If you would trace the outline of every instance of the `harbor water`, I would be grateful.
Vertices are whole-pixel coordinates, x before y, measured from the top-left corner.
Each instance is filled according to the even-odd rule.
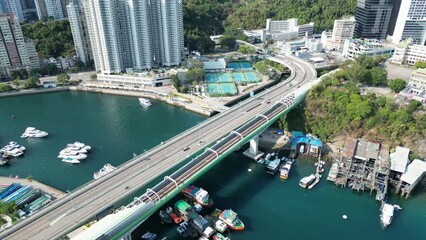
[[[11,141],[16,141],[27,148],[25,156],[12,160],[9,166],[0,166],[0,176],[19,176],[24,178],[30,175],[35,179],[63,191],[74,189],[92,179],[93,173],[107,163],[117,166],[133,157],[133,153],[138,154],[172,137],[207,118],[157,101],[149,108],[142,107],[137,98],[87,93],[60,92],[48,94],[14,97],[0,99],[0,147]],[[252,240],[311,239],[317,238],[336,239],[426,239],[426,189],[419,189],[408,199],[391,195],[389,201],[401,205],[403,210],[396,212],[391,225],[386,229],[381,228],[379,217],[379,202],[375,201],[375,194],[360,193],[336,186],[326,181],[327,170],[321,182],[311,190],[302,189],[298,184],[300,178],[315,172],[313,160],[299,159],[293,165],[288,181],[280,181],[278,174],[274,177],[266,174],[264,165],[260,165],[244,157],[241,152],[234,152],[199,179],[194,184],[208,190],[215,202],[213,208],[205,211],[206,215],[216,208],[222,209],[231,208],[238,213],[247,228],[240,232],[232,231],[229,236],[234,240]],[[62,163],[56,156],[66,143],[80,141],[92,146],[93,150],[82,164],[73,166]],[[180,239],[177,234],[175,225],[163,225],[155,213],[133,233],[133,239],[140,239],[141,234],[151,230],[168,239]],[[19,139],[20,136],[28,125],[49,132],[47,139]],[[184,196],[179,194],[163,208],[170,206]],[[342,220],[342,215],[348,215],[348,220]]]
[[[0,99],[0,146],[4,146],[11,141],[16,141],[27,148],[23,157],[12,159],[10,165],[0,166],[0,175],[25,178],[31,175],[35,179],[63,191],[75,189],[93,178],[93,173],[101,168],[106,163],[117,166],[131,159],[134,153],[139,154],[146,150],[151,148],[206,119],[204,116],[187,111],[181,108],[171,106],[161,102],[153,101],[153,106],[149,108],[142,106],[136,97],[129,97],[77,92],[58,92],[53,93],[4,98]],[[79,141],[92,146],[92,151],[88,154],[88,158],[78,165],[64,164],[58,157],[59,153],[67,144]],[[21,135],[28,126],[49,132],[48,138],[34,139],[20,139]]]

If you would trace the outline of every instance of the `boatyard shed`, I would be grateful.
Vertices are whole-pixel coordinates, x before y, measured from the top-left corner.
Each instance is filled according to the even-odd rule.
[[[408,197],[413,189],[420,183],[426,174],[426,162],[421,160],[416,159],[408,166],[407,170],[401,177],[400,183],[397,188],[397,193],[399,189],[401,191],[401,195],[404,196]]]
[[[391,166],[391,171],[393,171],[397,173],[405,173],[409,159],[409,155],[410,149],[403,147],[398,146],[395,152],[390,154]]]
[[[366,161],[371,159],[376,160],[378,159],[379,149],[380,149],[380,145],[376,143],[370,142],[364,139],[359,139],[356,148],[355,155],[354,157],[358,159]]]

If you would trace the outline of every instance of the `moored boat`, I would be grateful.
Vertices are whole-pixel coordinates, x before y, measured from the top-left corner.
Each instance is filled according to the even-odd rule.
[[[146,232],[141,238],[144,240],[153,240],[157,239],[158,235],[157,237],[157,234],[149,232]]]
[[[224,232],[228,229],[228,225],[221,220],[217,220],[215,223],[215,229],[219,232],[223,233]]]
[[[384,203],[381,210],[381,214],[380,217],[382,225],[385,229],[392,221],[393,217],[395,208],[393,205],[386,203]]]
[[[139,103],[140,101],[141,105],[149,107],[150,106],[152,106],[152,104],[149,99],[143,98],[139,98]]]
[[[202,188],[200,188],[192,185],[186,188],[187,189],[182,190],[182,193],[191,200],[196,202],[203,206],[208,207],[212,206],[213,204],[213,200],[209,195],[207,191]]]
[[[268,163],[266,172],[272,175],[276,175],[275,174],[279,168],[281,161],[279,158],[276,158],[276,159]]]
[[[314,182],[316,178],[315,174],[311,174],[311,175],[304,177],[300,180],[299,185],[300,186],[304,188],[307,188],[310,184]]]
[[[220,233],[216,233],[213,237],[214,240],[230,240],[228,239],[230,238],[226,237]]]
[[[237,213],[236,213],[231,209],[226,209],[228,210],[224,210],[219,216],[219,219],[226,223],[231,229],[236,230],[244,230],[245,227],[243,222],[239,219]]]
[[[167,207],[169,208],[166,208],[166,212],[170,217],[174,223],[178,224],[182,222],[182,218],[177,215],[173,210],[171,207]]]
[[[284,180],[288,179],[288,178],[291,168],[293,161],[290,160],[288,161],[280,167],[280,178]]]
[[[99,171],[94,173],[93,176],[94,179],[98,179],[108,174],[116,169],[117,168],[113,166],[108,163],[109,164],[105,164]]]
[[[168,224],[172,223],[172,220],[170,216],[165,211],[161,210],[160,209],[159,215],[160,219],[165,223],[169,223]]]
[[[69,158],[66,158],[62,159],[62,162],[73,164],[77,164],[82,163],[77,159]]]
[[[58,154],[58,158],[70,158],[80,160],[86,159],[88,155],[80,153],[73,151],[67,151],[65,152],[64,152],[59,155]]]
[[[40,138],[48,136],[48,133],[46,131],[42,131],[37,129],[33,127],[27,127],[25,131],[21,136],[21,138]]]

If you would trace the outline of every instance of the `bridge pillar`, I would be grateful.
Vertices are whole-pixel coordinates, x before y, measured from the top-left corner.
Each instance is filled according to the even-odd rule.
[[[120,240],[132,240],[131,233],[130,231],[129,233],[128,233],[120,238]]]
[[[263,152],[259,151],[258,147],[259,143],[259,134],[257,134],[250,140],[250,144],[249,149],[245,150],[243,154],[248,157],[256,161],[260,159],[264,154]]]

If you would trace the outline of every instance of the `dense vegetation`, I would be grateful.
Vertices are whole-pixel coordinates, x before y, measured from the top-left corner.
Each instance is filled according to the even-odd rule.
[[[75,50],[74,48],[71,30],[68,20],[58,20],[54,21],[48,20],[43,21],[39,21],[31,24],[23,24],[22,28],[24,36],[30,38],[34,40],[36,48],[39,58],[43,59],[53,57],[71,57],[75,55]]]
[[[332,28],[335,19],[339,18],[346,15],[354,15],[356,4],[356,0],[301,0],[297,1],[293,0],[242,0],[236,9],[227,19],[225,23],[226,27],[230,26],[236,28],[240,27],[245,29],[264,28],[266,23],[266,18],[279,19],[298,18],[300,24],[315,22],[315,31],[320,32],[323,30]]]
[[[325,140],[331,140],[340,135],[350,135],[356,137],[364,137],[386,143],[393,147],[401,144],[415,149],[418,141],[426,136],[426,115],[424,109],[418,101],[413,101],[406,105],[399,105],[395,103],[393,99],[383,96],[377,96],[372,93],[361,95],[358,81],[351,80],[353,72],[352,66],[346,68],[324,78],[323,81],[312,89],[305,102],[304,109],[299,108],[286,118],[292,121],[281,120],[280,125],[285,127],[293,121],[293,126],[288,126],[290,130],[296,129],[314,133]],[[365,59],[364,62],[350,64],[354,66],[368,62],[375,62],[371,69],[375,67],[379,67],[380,63],[371,59]]]
[[[238,39],[242,36],[236,36],[235,29],[241,28],[248,29],[265,28],[267,18],[278,19],[298,18],[300,24],[312,22],[311,21],[315,22],[315,31],[320,32],[323,30],[332,28],[334,20],[346,15],[353,15],[355,11],[356,0],[256,0],[184,0],[184,13],[185,45],[191,49],[196,49],[202,51],[208,51],[213,49],[214,44],[209,38],[210,35],[222,34],[228,32]]]

